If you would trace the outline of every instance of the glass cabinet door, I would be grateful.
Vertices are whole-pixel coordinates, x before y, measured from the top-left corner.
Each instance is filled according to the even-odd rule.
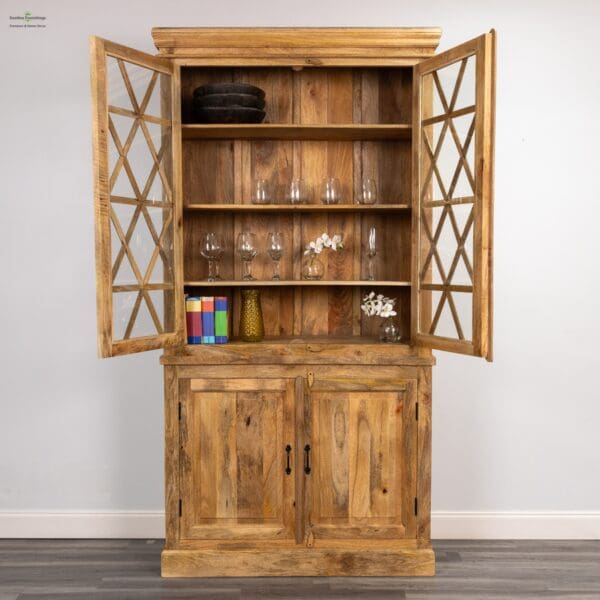
[[[417,343],[434,348],[492,359],[492,223],[495,63],[495,33],[491,32],[418,64],[414,69],[413,140],[413,236],[412,337]]]
[[[183,301],[180,269],[181,261],[178,190],[174,188],[178,151],[174,129],[179,129],[179,103],[172,101],[176,84],[174,71],[170,62],[97,38],[91,40],[93,117],[98,335],[99,354],[104,357],[159,348],[183,340]]]

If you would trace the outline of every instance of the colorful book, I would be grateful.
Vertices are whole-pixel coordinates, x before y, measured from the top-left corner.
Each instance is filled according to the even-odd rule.
[[[202,323],[202,344],[215,344],[215,302],[213,296],[201,297]]]
[[[201,303],[201,299],[197,297],[188,297],[186,300],[186,318],[187,338],[188,344],[200,344],[202,341],[202,326]]]
[[[228,342],[228,297],[215,297],[215,344],[223,344]]]

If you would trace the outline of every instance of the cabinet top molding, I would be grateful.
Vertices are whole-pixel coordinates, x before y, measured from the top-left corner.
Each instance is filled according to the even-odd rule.
[[[279,66],[396,66],[413,65],[434,54],[439,42],[442,30],[438,28],[152,28],[152,35],[155,45],[161,56],[178,60],[179,64],[226,66],[258,66],[262,65]]]

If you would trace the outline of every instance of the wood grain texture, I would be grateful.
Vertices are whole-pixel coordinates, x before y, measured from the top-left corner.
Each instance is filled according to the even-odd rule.
[[[179,500],[180,496],[179,483],[180,466],[179,461],[180,436],[179,421],[179,382],[176,375],[176,366],[167,366],[164,370],[164,406],[165,454],[164,458],[165,480],[165,548],[173,548],[180,538],[179,531]]]
[[[364,381],[352,379],[316,381],[311,391],[312,454],[315,467],[312,477],[311,518],[314,539],[356,538],[361,539],[390,538],[399,539],[413,535],[415,530],[413,505],[416,494],[415,472],[416,468],[416,423],[415,419],[416,381],[387,382],[375,380]]]
[[[235,385],[229,380],[181,379],[180,385],[189,388],[182,403],[181,423],[182,437],[180,482],[182,494],[181,539],[227,540],[288,539],[294,536],[294,514],[292,507],[295,492],[291,477],[284,474],[284,447],[293,441],[294,421],[294,382],[282,380],[235,379]]]
[[[190,551],[182,550],[164,550],[161,556],[161,576],[167,577],[253,577],[258,575],[277,576],[408,576],[430,576],[435,574],[435,559],[432,549],[419,549],[411,550],[403,549],[393,550],[387,549],[349,550],[314,548],[304,549],[250,550],[227,551],[206,549]]]
[[[229,28],[153,28],[152,35],[156,46],[162,56],[167,56],[188,64],[223,66],[228,65],[278,65],[297,66],[342,65],[346,66],[359,65],[411,65],[424,57],[433,55],[442,31],[436,28]]]

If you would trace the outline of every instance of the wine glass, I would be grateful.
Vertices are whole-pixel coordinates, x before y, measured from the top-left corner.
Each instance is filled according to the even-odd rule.
[[[259,205],[270,204],[272,199],[271,191],[269,182],[265,179],[257,178],[253,180],[251,199],[251,203]]]
[[[374,259],[377,253],[377,233],[375,227],[370,227],[368,233],[366,247],[366,255],[368,260],[367,267],[367,280],[372,281],[375,279],[374,274]]]
[[[364,178],[362,181],[361,192],[358,199],[359,204],[370,205],[377,203],[377,188],[375,179],[371,178]]]
[[[208,260],[209,268],[208,281],[214,281],[221,280],[219,273],[219,262],[224,252],[224,246],[223,237],[221,234],[213,232],[209,232],[203,235],[200,246],[201,255]]]
[[[308,200],[309,193],[307,184],[303,179],[297,178],[292,180],[289,184],[287,191],[286,198],[289,203],[294,204],[306,204]]]
[[[278,281],[280,280],[280,274],[279,261],[281,260],[283,252],[283,235],[279,232],[269,232],[268,237],[267,250],[270,257],[274,263],[274,269],[272,279]]]
[[[336,204],[340,202],[342,195],[342,190],[340,180],[334,177],[330,177],[323,180],[321,186],[321,199],[322,203],[327,205]]]
[[[256,279],[251,275],[250,268],[250,264],[257,254],[257,243],[256,234],[249,232],[242,232],[238,234],[237,241],[237,250],[240,257],[243,262],[243,275],[242,279],[247,281]]]

